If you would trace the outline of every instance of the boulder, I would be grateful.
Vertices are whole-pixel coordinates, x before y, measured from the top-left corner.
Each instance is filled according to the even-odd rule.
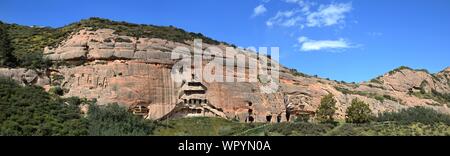
[[[46,86],[50,84],[50,79],[46,75],[44,72],[40,71],[31,70],[23,68],[18,68],[14,69],[8,68],[0,68],[0,77],[10,78],[14,80],[23,85],[31,85]]]

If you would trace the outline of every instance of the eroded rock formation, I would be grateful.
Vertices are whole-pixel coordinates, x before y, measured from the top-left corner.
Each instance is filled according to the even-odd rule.
[[[53,73],[64,77],[61,86],[68,92],[63,96],[76,96],[90,98],[96,98],[99,104],[105,104],[115,102],[132,107],[139,105],[147,107],[149,111],[148,117],[154,119],[160,118],[171,112],[180,101],[179,92],[182,88],[183,83],[172,80],[171,71],[174,64],[182,58],[192,56],[193,48],[192,44],[179,43],[158,39],[138,38],[114,35],[113,30],[105,29],[100,29],[95,31],[83,30],[73,35],[58,47],[54,49],[45,48],[45,56],[52,61],[63,61],[67,62],[84,60],[85,64],[73,67],[60,67]],[[202,82],[207,89],[206,96],[210,105],[204,107],[218,116],[245,121],[250,115],[257,121],[262,122],[266,120],[266,116],[279,116],[285,112],[285,108],[282,94],[262,94],[259,90],[259,82],[246,82],[242,83],[228,82],[216,82],[210,83]],[[211,45],[203,44],[204,55],[211,57],[223,55],[217,51],[207,50]],[[245,54],[250,59],[255,59],[257,55],[237,50],[235,54]],[[239,78],[248,78],[247,74],[240,72],[228,76]],[[188,50],[171,51],[177,47],[184,47]],[[177,53],[178,58],[172,59],[172,53]],[[225,45],[219,45],[220,50],[225,51]],[[213,59],[204,58],[207,64]],[[255,105],[250,107],[247,103],[254,103]],[[249,114],[250,108],[253,112]]]
[[[50,84],[50,80],[48,76],[46,75],[46,71],[39,71],[27,69],[20,68],[16,69],[6,68],[0,68],[0,77],[3,77],[10,78],[24,85],[32,85],[47,86]]]
[[[21,69],[0,69],[0,75],[4,77],[10,77],[25,84],[35,84],[48,88],[53,85],[58,85],[64,89],[66,97],[75,96],[93,99],[97,99],[98,104],[117,103],[133,108],[145,107],[148,111],[147,118],[158,119],[167,116],[172,112],[182,110],[178,106],[189,103],[180,95],[180,91],[184,91],[183,86],[188,82],[188,77],[181,77],[185,82],[176,82],[171,75],[174,66],[184,58],[189,57],[194,53],[194,42],[179,43],[156,38],[141,38],[115,35],[114,30],[106,29],[91,30],[85,29],[73,34],[56,48],[46,48],[44,53],[47,58],[56,62],[65,62],[73,65],[63,66],[43,72]],[[358,98],[369,104],[374,113],[397,110],[413,106],[426,106],[449,114],[448,102],[420,97],[415,94],[426,94],[436,92],[444,94],[450,93],[450,68],[435,74],[408,69],[402,69],[388,73],[370,82],[365,82],[357,84],[344,83],[306,76],[296,76],[289,70],[281,66],[278,92],[267,94],[261,91],[262,82],[200,82],[205,89],[204,96],[192,99],[199,100],[199,105],[188,105],[184,108],[192,108],[194,114],[200,109],[200,113],[212,115],[230,119],[235,119],[245,122],[272,122],[292,120],[297,112],[314,112],[318,107],[323,96],[332,93],[337,101],[337,118],[344,118],[346,109],[354,98]],[[213,57],[221,56],[219,52],[208,48],[212,46],[204,43],[200,50],[206,51],[203,55],[205,63],[210,63]],[[252,67],[245,66],[245,70],[237,70],[242,67],[230,68],[236,70],[235,74],[226,76],[235,78],[252,79],[246,74]],[[243,50],[234,50],[234,54],[246,55],[247,60],[257,59],[256,54]],[[220,50],[225,50],[226,45],[218,45]],[[186,47],[183,49],[173,50],[178,47]]]

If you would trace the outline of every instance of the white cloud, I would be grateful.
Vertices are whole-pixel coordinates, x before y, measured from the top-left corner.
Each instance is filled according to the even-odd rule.
[[[313,51],[324,50],[328,50],[345,49],[351,48],[355,47],[353,46],[347,41],[346,40],[341,38],[337,40],[312,40],[304,36],[302,36],[298,38],[298,41],[301,45],[300,50],[303,51]]]
[[[304,0],[285,0],[285,2],[290,3],[297,3],[302,1]]]
[[[378,37],[383,35],[383,33],[379,32],[368,32],[367,34],[372,37]]]
[[[265,5],[260,4],[262,5],[258,5],[258,6],[254,8],[253,15],[252,14],[253,17],[258,16],[266,12],[268,10],[263,6]]]
[[[307,21],[306,25],[309,27],[314,27],[329,26],[344,22],[345,17],[345,13],[346,13],[350,12],[352,8],[352,4],[350,3],[341,3],[339,4],[321,5],[318,10],[318,11],[310,13],[307,17]]]
[[[275,25],[284,26],[288,27],[296,25],[298,21],[304,19],[298,16],[293,16],[299,12],[296,10],[291,10],[287,11],[280,11],[273,17],[269,19],[266,23],[267,26],[271,26]]]
[[[305,42],[309,40],[307,37],[303,36],[302,36],[298,38],[298,42],[301,43]]]
[[[276,15],[270,18],[266,22],[266,26],[275,26],[275,25],[287,27],[298,26],[303,29],[305,27],[317,27],[330,26],[345,23],[346,14],[352,10],[352,3],[333,3],[326,5],[322,5],[318,6],[317,2],[311,2],[304,0],[283,0],[287,3],[292,3],[298,5],[295,9],[280,11],[278,11]]]
[[[295,17],[288,19],[282,23],[280,24],[283,26],[289,27],[297,25],[298,22],[302,20],[303,20],[303,18],[296,16],[298,17]]]

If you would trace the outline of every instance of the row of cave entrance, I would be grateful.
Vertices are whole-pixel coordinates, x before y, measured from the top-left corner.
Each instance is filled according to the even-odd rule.
[[[246,123],[251,123],[255,122],[255,117],[253,115],[253,109],[251,108],[253,104],[251,103],[253,102],[249,102],[248,105],[250,108],[248,110],[248,115],[245,120]],[[270,123],[271,121],[272,123],[273,116],[274,115],[266,115],[266,122]],[[282,115],[278,114],[280,115],[276,115],[276,122],[279,123],[282,121]],[[286,112],[286,121],[289,122],[290,118],[290,114]]]
[[[289,122],[291,118],[291,114],[290,112],[286,112],[286,113],[276,115],[270,114],[265,116],[265,120],[267,123],[271,123],[273,119],[277,121],[273,121],[277,123],[283,122],[282,119],[283,115],[285,115],[286,122]],[[143,117],[147,115],[148,115],[149,110],[146,106],[138,105],[131,109],[130,110],[134,115],[143,116]],[[252,102],[248,102],[248,113],[245,119],[246,124],[247,123],[252,123],[256,121],[252,107]],[[300,117],[303,119],[301,120],[306,119],[306,121],[310,119],[310,117],[314,117],[314,112],[305,112],[301,113],[297,112],[294,112],[294,116],[293,116],[296,121]],[[187,100],[185,98],[183,102],[197,104],[208,103],[208,100],[204,99],[191,99]],[[202,111],[198,109],[193,109],[191,113],[195,113],[200,114]]]

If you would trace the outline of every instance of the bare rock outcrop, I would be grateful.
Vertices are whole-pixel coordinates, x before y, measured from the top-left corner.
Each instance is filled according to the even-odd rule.
[[[116,35],[113,30],[105,29],[91,30],[87,28],[73,34],[55,48],[44,48],[45,57],[53,61],[63,61],[69,63],[73,61],[82,61],[82,65],[70,66],[61,66],[46,72],[39,72],[23,69],[0,69],[0,76],[12,78],[24,84],[33,84],[43,86],[56,85],[50,81],[55,74],[62,79],[57,84],[65,90],[65,97],[75,96],[93,99],[97,99],[98,104],[118,103],[132,108],[136,106],[148,108],[147,118],[158,119],[165,116],[180,105],[180,91],[183,83],[174,81],[171,75],[173,67],[183,58],[191,57],[194,52],[195,43],[191,41],[180,43],[157,38],[141,38]],[[375,114],[387,111],[395,111],[414,106],[426,106],[450,114],[448,107],[448,102],[417,96],[417,94],[450,93],[450,67],[436,74],[430,74],[426,71],[403,68],[386,74],[370,82],[364,82],[356,84],[337,82],[309,76],[296,76],[289,70],[281,66],[278,92],[269,94],[263,93],[261,76],[257,82],[201,82],[207,89],[205,95],[208,103],[201,108],[222,117],[250,122],[272,122],[292,120],[299,113],[314,113],[320,105],[321,98],[328,94],[333,94],[337,102],[337,110],[336,117],[341,119],[345,117],[346,111],[352,100],[357,98],[369,104],[371,109]],[[214,63],[211,58],[216,57],[225,57],[216,49],[209,49],[210,45],[203,43],[201,50],[206,51],[202,56],[206,63]],[[238,72],[226,77],[252,79],[246,73],[252,66],[230,68]],[[256,54],[242,49],[234,49],[233,54],[245,55],[248,60],[257,60]],[[224,51],[227,47],[224,45],[217,45],[218,49]],[[259,64],[266,63],[259,60]],[[180,49],[174,50],[179,47],[185,47]],[[196,112],[187,112],[191,114]]]
[[[14,80],[23,85],[29,85],[48,86],[50,83],[50,78],[46,76],[45,71],[38,71],[29,69],[19,68],[15,69],[7,68],[0,68],[0,77],[3,77],[10,78]]]
[[[45,53],[46,57],[54,61],[68,61],[80,59],[87,60],[83,66],[70,67],[63,67],[55,70],[59,75],[63,75],[64,79],[62,86],[67,92],[64,96],[75,96],[97,99],[99,104],[104,104],[116,102],[131,107],[142,105],[149,109],[149,118],[157,119],[162,117],[174,109],[178,101],[178,92],[182,84],[173,81],[170,74],[172,66],[183,57],[192,56],[194,42],[180,43],[153,38],[139,38],[115,35],[113,30],[105,29],[100,29],[95,31],[83,30],[74,34],[55,49],[46,48]],[[208,89],[206,94],[210,102],[229,118],[249,121],[249,116],[256,122],[262,122],[267,120],[267,116],[274,116],[274,120],[283,116],[282,120],[286,120],[284,103],[282,94],[262,94],[258,83],[234,83],[218,82],[208,83],[203,83]],[[221,56],[220,52],[206,49],[212,45],[203,44],[204,55],[215,56]],[[237,50],[232,52],[248,55],[248,59],[255,59],[256,55]],[[240,78],[247,78],[245,74],[237,72],[233,77]],[[172,53],[177,53],[181,58],[171,59]],[[178,47],[183,47],[188,50],[171,51]],[[225,51],[225,45],[218,45],[219,49]],[[205,58],[206,62],[211,61]]]

